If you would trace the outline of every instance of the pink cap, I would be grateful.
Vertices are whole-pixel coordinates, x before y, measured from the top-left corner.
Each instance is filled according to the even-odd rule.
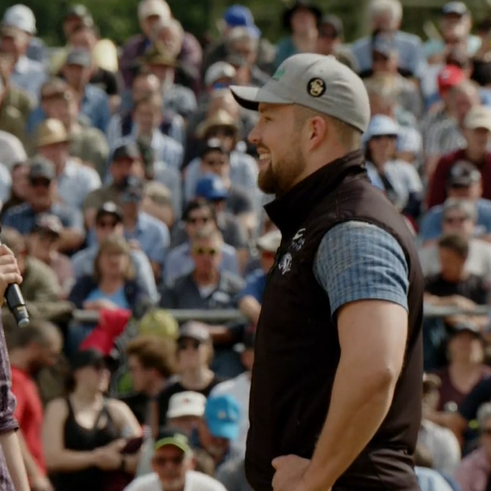
[[[459,67],[452,65],[447,65],[440,71],[437,78],[439,90],[440,92],[446,89],[450,89],[459,84],[467,78],[464,73]]]

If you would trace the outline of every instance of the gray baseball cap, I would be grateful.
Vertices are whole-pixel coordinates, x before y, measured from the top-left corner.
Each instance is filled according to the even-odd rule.
[[[254,87],[234,86],[230,87],[234,97],[241,106],[247,109],[258,110],[259,103],[278,104],[297,104],[338,119],[364,132],[370,120],[370,108],[368,95],[362,80],[350,68],[336,60],[333,56],[327,56],[315,54],[298,54],[290,57],[281,64],[273,76],[266,84],[259,88]]]

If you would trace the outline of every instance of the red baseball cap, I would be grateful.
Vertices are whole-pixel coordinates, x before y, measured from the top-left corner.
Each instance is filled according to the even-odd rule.
[[[459,67],[452,65],[447,65],[440,71],[437,78],[439,91],[441,91],[452,88],[459,84],[467,78],[464,73]]]

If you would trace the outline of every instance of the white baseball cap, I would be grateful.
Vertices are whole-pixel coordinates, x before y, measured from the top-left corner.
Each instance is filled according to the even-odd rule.
[[[16,4],[6,10],[2,21],[2,25],[8,27],[14,27],[26,32],[30,34],[36,34],[36,20],[33,11],[28,7],[22,4]]]
[[[206,401],[206,397],[201,393],[190,391],[186,391],[175,394],[170,398],[167,414],[167,418],[175,418],[189,416],[203,417],[205,411]]]
[[[210,66],[206,72],[204,80],[206,86],[210,86],[214,84],[218,80],[222,78],[229,78],[233,79],[236,75],[236,69],[230,64],[224,61],[218,61]]]
[[[364,132],[367,128],[370,118],[370,106],[367,91],[360,77],[345,65],[336,60],[333,56],[303,53],[289,57],[278,68],[272,78],[261,87],[230,86],[231,90],[238,103],[246,109],[257,110],[260,103],[277,104],[297,104],[338,119]]]
[[[159,16],[162,19],[169,19],[171,16],[171,11],[169,6],[165,0],[142,0],[138,6],[138,16],[140,20],[146,19],[148,17],[155,15]]]

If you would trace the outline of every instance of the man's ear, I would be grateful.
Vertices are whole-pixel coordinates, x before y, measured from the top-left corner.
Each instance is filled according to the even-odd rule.
[[[308,121],[307,133],[310,149],[314,149],[316,148],[325,142],[327,132],[330,130],[325,119],[320,116],[315,116]]]

